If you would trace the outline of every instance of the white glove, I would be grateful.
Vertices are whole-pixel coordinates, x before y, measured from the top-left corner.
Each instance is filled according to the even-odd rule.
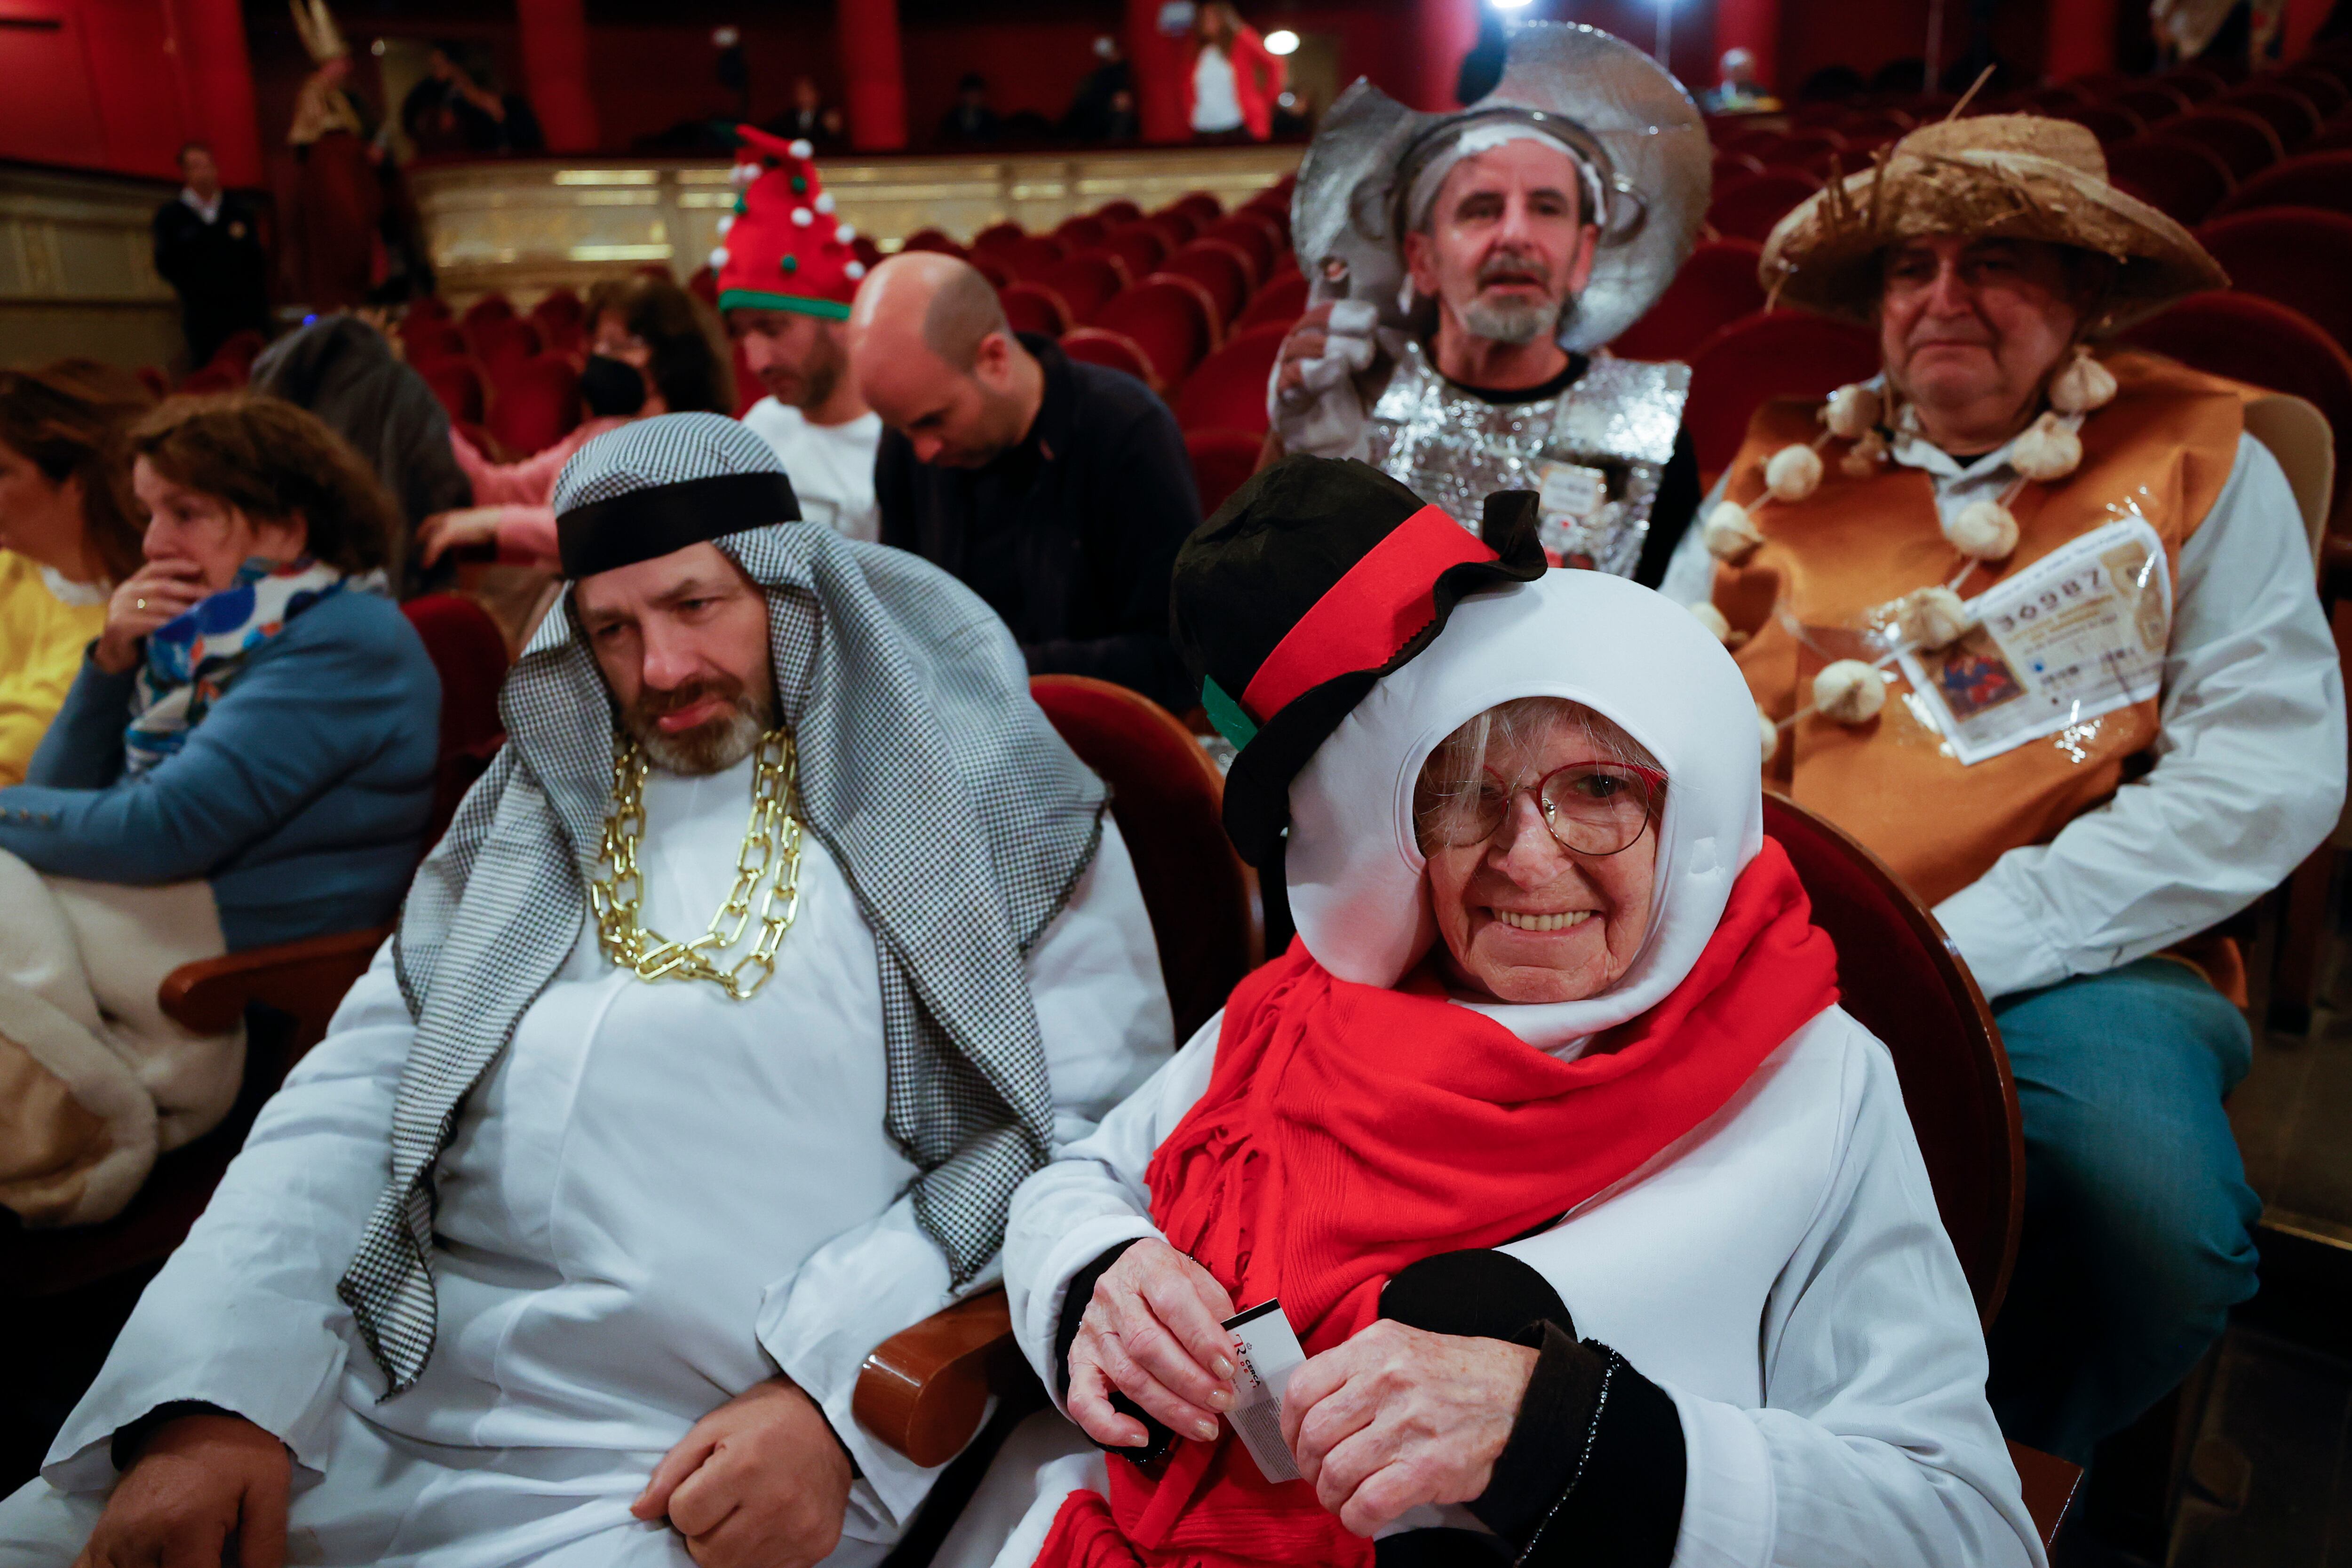
[[[1351,379],[1370,366],[1376,352],[1377,308],[1369,300],[1345,300],[1332,304],[1323,354],[1319,358],[1297,362],[1301,379],[1298,387],[1281,389],[1281,365],[1278,361],[1268,383],[1268,411],[1270,420],[1286,452],[1306,452],[1328,458],[1360,455],[1367,416]]]

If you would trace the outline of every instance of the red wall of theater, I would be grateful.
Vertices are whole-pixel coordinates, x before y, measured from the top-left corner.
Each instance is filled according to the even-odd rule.
[[[219,130],[225,109],[204,52],[219,48],[225,17],[238,17],[252,49],[258,152],[278,163],[294,91],[306,67],[282,4],[234,0],[0,0],[0,156],[147,174],[170,174],[180,142]],[[983,4],[900,0],[908,131],[919,148],[951,100],[956,78],[970,69],[989,77],[997,108],[1058,116],[1090,62],[1087,47],[1096,33],[1122,30],[1123,0],[1026,0]],[[709,34],[720,15],[707,4],[667,5],[590,3],[589,86],[605,146],[614,149],[684,119],[725,110]],[[1255,0],[1243,8],[1259,26],[1328,35],[1338,40],[1342,80],[1364,74],[1400,96],[1417,100],[1438,77],[1423,58],[1423,5],[1475,4],[1475,0]],[[1822,64],[1843,63],[1864,70],[1920,52],[1929,0],[1780,0],[1777,77],[1789,87]],[[743,6],[755,118],[782,110],[793,75],[808,70],[837,102],[840,86],[830,5]],[[508,86],[522,83],[512,8],[451,0],[345,0],[335,8],[362,53],[373,37],[456,34],[492,43]],[[2053,10],[2121,7],[2121,26],[2145,26],[2146,0],[1996,0],[1995,30],[2001,50],[2028,75],[2038,69]],[[1717,0],[1679,0],[1673,63],[1696,87],[1710,77]],[[1574,16],[1650,43],[1656,0],[1554,0],[1537,10]],[[228,174],[235,183],[262,182],[232,148]],[[1950,53],[1958,49],[1967,6],[1950,5]]]

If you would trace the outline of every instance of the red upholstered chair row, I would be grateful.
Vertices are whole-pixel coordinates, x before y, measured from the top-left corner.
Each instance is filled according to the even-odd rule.
[[[2292,158],[2263,170],[2245,181],[2215,209],[2216,216],[2265,207],[2299,206],[2352,215],[2352,150],[2316,152]]]
[[[2352,348],[2352,216],[2300,207],[2267,207],[2215,219],[2198,230],[2198,237],[2228,272],[2236,289],[2289,306],[2317,322],[2341,347]]]
[[[1290,325],[1307,310],[1309,287],[1305,278],[1294,270],[1269,283],[1252,299],[1234,325],[1236,332],[1268,324]]]
[[[1244,432],[1257,439],[1267,430],[1266,389],[1280,345],[1288,331],[1288,322],[1260,325],[1239,333],[1193,370],[1173,399],[1172,411],[1181,428],[1188,431],[1222,429]]]
[[[1704,479],[1710,484],[1737,454],[1753,411],[1769,399],[1787,397],[1821,398],[1840,385],[1869,378],[1880,369],[1876,342],[1870,331],[1805,312],[1784,310],[1746,317],[1720,330],[1691,355],[1692,383],[1684,419]]]
[[[534,454],[553,446],[581,423],[583,414],[579,373],[568,356],[549,353],[531,356],[497,378],[497,395],[489,406],[485,423],[501,445],[514,454]]]
[[[1612,352],[1624,358],[1642,360],[1684,360],[1714,333],[1738,319],[1764,310],[1767,300],[1757,276],[1762,247],[1756,240],[1727,237],[1699,244],[1654,308],[1611,343]]]
[[[1822,188],[1823,180],[1794,169],[1774,167],[1759,174],[1735,177],[1715,189],[1706,215],[1706,223],[1722,237],[1762,242],[1781,217]]]

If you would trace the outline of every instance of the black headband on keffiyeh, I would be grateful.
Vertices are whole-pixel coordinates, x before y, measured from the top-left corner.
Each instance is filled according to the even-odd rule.
[[[615,440],[622,431],[586,444],[563,466],[552,495],[562,575],[574,581],[753,528],[802,520],[802,513],[791,482],[763,439],[736,421],[705,412],[640,421],[630,428],[631,441]]]
[[[921,1171],[913,1188],[917,1218],[944,1251],[957,1284],[975,1276],[999,1247],[1011,1192],[1050,1150],[1054,1110],[1024,956],[1067,900],[1099,845],[1106,795],[1029,699],[1024,664],[1000,619],[970,590],[913,554],[790,524],[730,531],[713,541],[765,594],[780,712],[798,738],[800,816],[842,866],[877,943],[887,1079],[885,1132]],[[499,702],[509,740],[417,876],[394,940],[398,979],[416,1028],[394,1106],[391,1178],[339,1289],[385,1374],[388,1398],[414,1384],[432,1351],[437,1310],[431,1269],[435,1162],[456,1130],[464,1102],[580,939],[585,888],[610,803],[615,730],[607,689],[569,613],[548,615],[506,682]],[[559,510],[737,472],[782,478],[764,440],[716,415],[646,419],[586,443],[558,484]]]

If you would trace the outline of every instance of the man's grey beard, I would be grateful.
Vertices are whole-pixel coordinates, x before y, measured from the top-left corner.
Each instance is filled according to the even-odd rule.
[[[1461,311],[1463,325],[1477,338],[1517,346],[1527,344],[1549,332],[1556,332],[1564,314],[1563,307],[1550,302],[1512,303],[1489,303],[1483,297],[1472,300]]]
[[[773,727],[772,719],[739,698],[727,714],[682,733],[662,731],[652,716],[631,710],[624,714],[624,722],[651,764],[666,772],[687,776],[705,776],[728,771],[751,753],[767,730]]]

